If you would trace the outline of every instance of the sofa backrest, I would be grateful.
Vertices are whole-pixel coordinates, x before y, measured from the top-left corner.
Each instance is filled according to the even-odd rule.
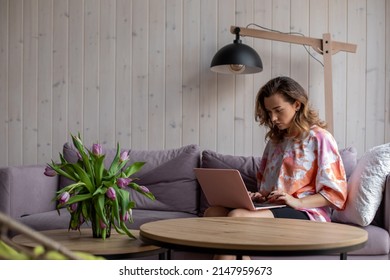
[[[57,176],[53,177],[48,177],[44,175],[45,165],[25,165],[23,166],[17,166],[0,168],[0,211],[8,215],[13,218],[18,218],[22,216],[43,212],[50,211],[55,209],[55,203],[53,199],[56,193],[56,189],[59,180]]]

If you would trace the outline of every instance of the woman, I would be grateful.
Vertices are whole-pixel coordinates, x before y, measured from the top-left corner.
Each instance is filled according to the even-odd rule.
[[[325,128],[325,123],[319,119],[318,114],[309,106],[308,97],[304,89],[295,81],[288,77],[278,77],[271,80],[260,89],[257,95],[255,107],[255,118],[261,125],[265,125],[269,130],[266,135],[267,144],[263,154],[257,177],[258,185],[258,192],[250,194],[254,201],[265,201],[286,204],[288,207],[253,211],[242,209],[228,209],[221,207],[211,207],[206,210],[205,216],[251,217],[288,218],[330,222],[331,208],[342,210],[345,204],[347,193],[345,172],[336,142],[333,137]]]

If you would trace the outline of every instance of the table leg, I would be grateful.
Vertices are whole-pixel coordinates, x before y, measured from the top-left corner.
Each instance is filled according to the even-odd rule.
[[[340,252],[340,260],[347,260],[347,253],[346,252],[342,252],[341,254]]]
[[[171,250],[169,249],[163,252],[159,253],[159,260],[171,260]]]

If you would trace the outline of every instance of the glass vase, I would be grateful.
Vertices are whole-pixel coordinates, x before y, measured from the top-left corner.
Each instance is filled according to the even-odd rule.
[[[90,215],[93,238],[98,238],[105,239],[110,237],[111,231],[111,218],[110,220],[111,212],[111,208],[108,206],[105,207],[105,210],[103,214],[104,214],[108,222],[108,226],[99,220],[101,220],[97,213],[95,208],[92,205]]]

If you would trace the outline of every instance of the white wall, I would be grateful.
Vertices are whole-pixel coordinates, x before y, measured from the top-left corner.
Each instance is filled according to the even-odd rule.
[[[209,70],[210,61],[219,48],[233,41],[234,37],[229,31],[231,25],[245,26],[252,22],[285,32],[300,32],[308,36],[320,38],[323,33],[330,32],[334,40],[358,44],[357,54],[339,53],[333,56],[335,137],[340,147],[355,146],[361,154],[371,147],[390,141],[390,1],[380,0],[129,0],[0,0],[0,166],[45,163],[58,156],[64,142],[69,140],[69,134],[81,132],[87,145],[97,141],[108,146],[113,146],[119,141],[122,146],[137,149],[169,149],[192,143],[200,144],[202,148],[237,155],[261,155],[264,145],[264,130],[253,121],[254,98],[260,86],[276,75],[288,75],[298,80],[309,92],[313,104],[324,117],[323,67],[309,56],[302,46],[257,39],[243,38],[244,42],[254,47],[262,57],[265,71],[255,75],[235,76],[217,75]]]

